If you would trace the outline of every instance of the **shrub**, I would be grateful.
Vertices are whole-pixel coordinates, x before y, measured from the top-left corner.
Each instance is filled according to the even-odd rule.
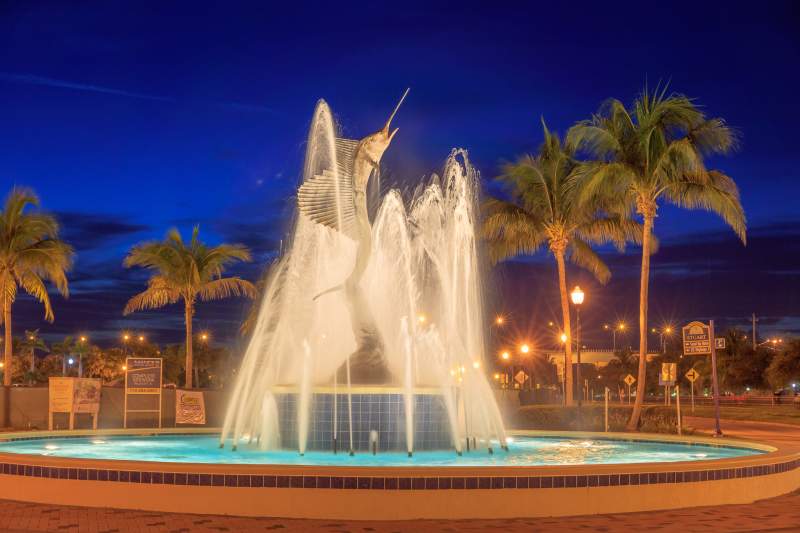
[[[528,405],[520,408],[512,424],[515,429],[528,429],[582,431],[604,431],[604,410],[603,405],[593,404],[585,404],[579,409],[575,406],[570,407],[551,405]],[[640,422],[639,429],[644,432],[661,433],[677,433],[677,416],[674,407],[658,406],[644,406]],[[609,406],[609,431],[624,431],[631,414],[632,406]]]

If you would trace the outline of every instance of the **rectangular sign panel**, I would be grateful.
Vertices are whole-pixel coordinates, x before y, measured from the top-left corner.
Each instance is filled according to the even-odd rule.
[[[126,363],[127,368],[126,373],[126,394],[160,394],[162,385],[162,358],[127,358]]]
[[[71,413],[73,409],[74,383],[73,378],[59,377],[49,377],[49,411],[52,413]]]
[[[711,343],[712,341],[711,336],[710,327],[702,322],[695,321],[688,324],[682,328],[683,338],[683,345],[684,355],[710,355],[712,347]]]
[[[176,392],[176,403],[175,424],[190,424],[205,425],[206,419],[203,391],[190,391],[177,389]]]
[[[102,386],[100,379],[84,378],[75,378],[74,384],[73,409],[74,413],[97,413],[99,409]]]
[[[659,377],[659,386],[670,386],[674,385],[677,377],[677,363],[663,363]]]

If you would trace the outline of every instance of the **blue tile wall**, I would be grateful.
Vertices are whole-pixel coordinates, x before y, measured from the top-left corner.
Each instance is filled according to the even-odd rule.
[[[369,435],[373,429],[379,434],[378,450],[406,450],[405,405],[403,394],[352,394],[353,446],[356,451],[369,451]],[[414,399],[414,450],[448,449],[452,447],[448,415],[443,399],[436,394],[415,394]],[[333,437],[333,409],[334,395],[329,393],[314,393],[311,402],[311,414],[307,446],[308,450],[331,450]],[[298,448],[298,394],[277,394],[281,438],[281,446],[285,448]],[[349,450],[349,418],[347,394],[341,393],[337,395],[337,437],[339,450]]]

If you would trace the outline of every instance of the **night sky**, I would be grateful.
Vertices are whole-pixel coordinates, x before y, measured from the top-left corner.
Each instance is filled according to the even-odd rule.
[[[710,162],[738,181],[749,222],[748,245],[745,249],[719,219],[710,214],[663,208],[655,226],[663,246],[653,260],[651,303],[652,324],[716,317],[724,326],[744,324],[755,311],[765,332],[780,335],[799,330],[800,225],[797,147],[800,10],[788,2],[765,2],[738,7],[732,2],[579,2],[450,4],[374,2],[360,8],[285,2],[5,2],[0,7],[0,183],[3,195],[13,184],[33,187],[63,224],[63,235],[78,251],[69,300],[54,298],[56,323],[44,323],[41,308],[22,298],[15,307],[16,329],[39,327],[50,338],[82,332],[101,344],[113,343],[123,329],[141,331],[159,342],[180,342],[182,335],[181,307],[122,317],[125,300],[144,288],[145,273],[123,269],[121,260],[132,243],[160,237],[173,225],[187,233],[198,223],[207,242],[242,242],[254,250],[255,262],[235,272],[254,280],[274,256],[290,220],[311,112],[318,97],[328,100],[348,137],[360,137],[379,128],[405,87],[412,89],[395,122],[401,129],[383,160],[389,173],[413,181],[439,169],[452,146],[466,147],[487,185],[503,162],[535,149],[541,141],[540,115],[560,133],[592,112],[609,96],[630,102],[646,83],[669,82],[672,89],[697,98],[710,115],[722,116],[742,134],[742,146],[735,155]],[[513,332],[547,345],[551,337],[540,325],[559,316],[553,263],[544,252],[529,260],[506,263],[493,272],[487,285],[492,307],[510,315]],[[631,247],[626,255],[607,254],[614,278],[602,289],[586,273],[570,270],[571,281],[586,287],[585,336],[595,344],[611,342],[599,333],[602,321],[637,319],[639,250]],[[241,300],[199,306],[195,328],[210,330],[217,340],[236,344],[236,329],[248,305]]]

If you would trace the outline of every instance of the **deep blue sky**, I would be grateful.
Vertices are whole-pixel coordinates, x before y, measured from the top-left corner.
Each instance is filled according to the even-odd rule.
[[[663,209],[655,228],[664,245],[654,258],[653,321],[714,317],[734,325],[755,310],[776,334],[800,328],[797,309],[800,251],[796,128],[800,118],[797,102],[800,11],[788,2],[766,2],[739,7],[731,2],[652,2],[492,3],[445,5],[374,2],[358,8],[339,2],[329,7],[299,2],[3,2],[0,7],[0,184],[4,193],[13,184],[35,187],[47,209],[58,214],[78,253],[70,301],[55,300],[56,324],[42,324],[39,310],[22,300],[17,307],[18,325],[57,335],[85,330],[97,340],[115,338],[123,328],[140,329],[162,342],[181,340],[180,308],[122,318],[123,301],[143,287],[143,275],[122,269],[124,252],[139,240],[161,237],[171,225],[186,232],[197,223],[208,242],[240,241],[253,247],[258,261],[243,273],[254,277],[274,253],[290,214],[311,111],[317,98],[328,99],[348,136],[357,137],[377,129],[406,85],[413,89],[396,122],[401,129],[384,161],[391,173],[412,178],[436,171],[452,146],[466,147],[487,182],[503,161],[535,149],[541,140],[539,116],[560,132],[592,112],[607,96],[631,101],[646,82],[669,80],[673,89],[699,99],[710,114],[724,117],[742,133],[742,147],[734,156],[712,162],[738,181],[751,228],[749,246],[744,250],[717,218],[704,213]],[[504,266],[489,285],[497,307],[514,313],[520,330],[555,313],[553,268],[544,253],[536,261]],[[634,248],[626,256],[609,255],[616,278],[602,290],[580,272],[575,279],[593,290],[586,326],[616,317],[635,318],[637,254]],[[200,307],[197,323],[230,341],[245,305],[233,301]],[[516,303],[501,303],[513,291]]]

